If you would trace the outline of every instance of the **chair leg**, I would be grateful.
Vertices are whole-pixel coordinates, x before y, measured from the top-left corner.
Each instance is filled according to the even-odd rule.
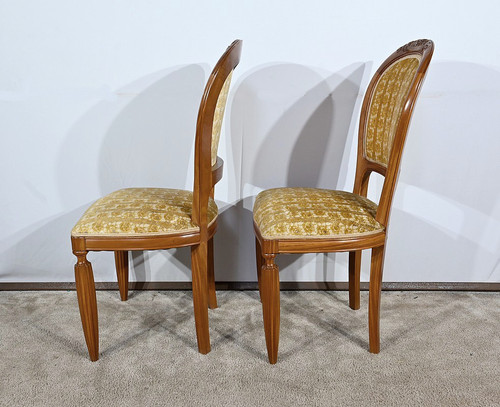
[[[77,258],[77,262],[75,266],[75,277],[78,301],[82,324],[85,338],[89,354],[91,361],[97,361],[99,357],[98,319],[95,287],[91,263],[86,259],[87,251],[73,251]]]
[[[208,242],[208,301],[208,307],[211,309],[216,309],[218,306],[217,302],[215,286],[214,269],[214,247],[213,236]]]
[[[381,286],[383,270],[384,250],[384,246],[373,248],[372,249],[371,267],[369,289],[369,348],[371,353],[379,353],[380,349],[380,308]]]
[[[257,276],[258,279],[259,295],[262,302],[262,296],[261,277],[261,272],[262,266],[264,262],[264,258],[262,256],[262,251],[260,243],[256,237],[255,240],[256,256]]]
[[[265,254],[265,263],[262,267],[261,273],[262,297],[261,295],[263,313],[265,336],[269,362],[274,365],[277,361],[278,348],[279,340],[280,316],[280,300],[279,277],[279,269],[274,262],[275,254]]]
[[[192,271],[192,280],[193,300],[195,322],[199,353],[206,354],[211,351],[209,334],[208,313],[208,299],[207,276],[208,252],[208,244],[206,241],[191,247]]]
[[[115,263],[118,283],[120,295],[122,301],[126,301],[128,298],[128,293],[129,271],[128,251],[115,251]]]
[[[349,252],[349,306],[354,310],[358,310],[360,307],[360,279],[361,261],[362,251],[360,250]]]

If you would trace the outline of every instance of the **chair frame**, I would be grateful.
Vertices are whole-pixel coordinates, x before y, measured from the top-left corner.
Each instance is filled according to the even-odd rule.
[[[302,239],[298,238],[264,239],[254,221],[257,271],[260,295],[262,303],[265,334],[269,361],[272,365],[277,362],[280,318],[279,283],[279,270],[275,262],[276,255],[283,253],[308,253],[349,252],[349,306],[355,310],[360,309],[360,284],[361,254],[363,249],[372,249],[369,289],[369,349],[371,353],[380,353],[380,300],[384,255],[390,211],[399,172],[403,149],[412,113],[434,50],[434,43],[429,40],[417,40],[404,45],[386,59],[374,75],[367,89],[361,109],[358,142],[357,165],[353,193],[366,197],[370,174],[375,171],[385,177],[382,191],[375,219],[384,227],[383,231],[365,236],[328,238],[328,237]],[[370,104],[378,81],[388,67],[398,60],[410,55],[421,55],[421,59],[404,105],[395,134],[387,168],[366,158],[364,144]]]
[[[215,184],[222,178],[223,168],[223,160],[218,156],[215,165],[211,165],[211,148],[213,119],[219,95],[227,77],[239,63],[241,53],[242,41],[237,39],[226,50],[214,68],[207,82],[201,101],[197,120],[195,150],[195,175],[194,179],[192,220],[199,227],[199,231],[186,233],[146,236],[71,236],[73,254],[78,258],[75,267],[75,276],[78,301],[84,334],[91,361],[97,361],[99,356],[98,324],[97,303],[92,267],[86,256],[89,251],[114,251],[117,276],[121,300],[126,301],[128,297],[128,251],[158,250],[190,246],[192,263],[192,288],[196,331],[199,353],[206,354],[211,350],[209,337],[208,308],[217,308],[214,277],[213,237],[217,228],[217,218],[209,225],[207,215],[209,197],[213,197]]]

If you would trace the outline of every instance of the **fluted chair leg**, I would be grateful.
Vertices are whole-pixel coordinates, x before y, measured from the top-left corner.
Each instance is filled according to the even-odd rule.
[[[77,257],[77,262],[75,266],[75,276],[77,295],[83,330],[89,354],[91,361],[97,361],[99,357],[98,317],[97,310],[97,305],[95,287],[91,263],[86,259],[87,251],[75,251],[74,253]]]
[[[129,269],[128,251],[115,251],[115,261],[116,271],[121,300],[125,302],[128,298]]]
[[[369,348],[371,353],[379,353],[380,349],[380,309],[381,287],[383,270],[384,250],[384,246],[372,248],[371,268],[369,290]]]
[[[358,310],[360,307],[360,279],[361,261],[362,251],[360,250],[349,252],[349,306],[354,310]]]
[[[207,276],[208,280],[207,285],[208,283],[208,307],[211,309],[216,309],[218,306],[217,302],[215,286],[214,267],[214,247],[213,236],[208,242],[208,272]]]
[[[208,262],[208,242],[202,242],[198,245],[191,247],[192,271],[192,281],[193,299],[195,323],[199,352],[203,354],[209,353],[211,349],[209,335],[208,310],[207,266]]]
[[[269,362],[274,365],[277,361],[279,339],[280,317],[280,300],[279,277],[279,271],[278,267],[274,262],[275,255],[265,254],[265,263],[262,267],[261,276],[262,294],[261,298],[262,302],[265,336]]]
[[[255,241],[256,255],[257,276],[258,279],[259,295],[262,302],[262,295],[261,276],[261,272],[262,266],[264,262],[264,258],[262,256],[262,251],[260,243],[258,239],[256,237]]]

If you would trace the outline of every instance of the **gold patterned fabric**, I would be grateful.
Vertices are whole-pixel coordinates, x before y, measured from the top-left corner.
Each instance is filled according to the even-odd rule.
[[[264,239],[322,238],[349,237],[371,234],[383,231],[384,227],[375,220],[377,205],[371,201],[361,196],[349,192],[310,188],[277,188],[263,191],[257,197],[253,208],[254,221]]]
[[[368,116],[365,143],[365,154],[367,159],[387,167],[394,137],[409,89],[415,75],[420,62],[420,56],[414,55],[398,60],[384,72],[378,81],[373,94]]]
[[[193,195],[191,191],[173,189],[151,188],[128,188],[116,191],[100,199],[90,206],[72,230],[72,236],[122,236],[145,235],[159,235],[199,231],[199,227],[194,224],[191,220],[193,200]],[[218,209],[214,201],[210,197],[208,209],[208,220],[210,224],[217,218]]]
[[[219,95],[216,106],[213,123],[212,130],[211,158],[211,164],[214,165],[217,159],[217,153],[220,137],[225,108],[230,86],[233,71],[231,72],[226,79]]]

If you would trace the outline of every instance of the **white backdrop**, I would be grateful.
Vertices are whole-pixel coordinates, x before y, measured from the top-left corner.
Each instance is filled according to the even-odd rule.
[[[73,281],[73,263],[69,235],[74,223],[93,200],[118,188],[136,186],[192,188],[194,127],[200,96],[211,67],[232,39],[244,39],[241,65],[235,71],[219,152],[225,161],[225,176],[215,191],[221,214],[216,243],[216,278],[221,281],[252,281],[256,280],[251,212],[255,195],[264,188],[279,186],[314,186],[351,190],[354,176],[357,126],[361,100],[368,81],[380,63],[397,48],[412,39],[431,38],[437,46],[411,126],[392,212],[384,281],[500,281],[500,45],[499,4],[491,0],[406,2],[389,0],[243,1],[70,1],[63,0],[0,2],[0,7],[0,117],[2,140],[0,163],[0,282]],[[322,255],[279,256],[283,281],[346,281],[347,255]],[[191,278],[189,249],[132,254],[132,280],[185,281]],[[96,281],[115,281],[113,256],[109,253],[91,253]],[[362,280],[368,280],[368,253],[364,255]],[[369,196],[375,197],[382,183],[376,179]]]

